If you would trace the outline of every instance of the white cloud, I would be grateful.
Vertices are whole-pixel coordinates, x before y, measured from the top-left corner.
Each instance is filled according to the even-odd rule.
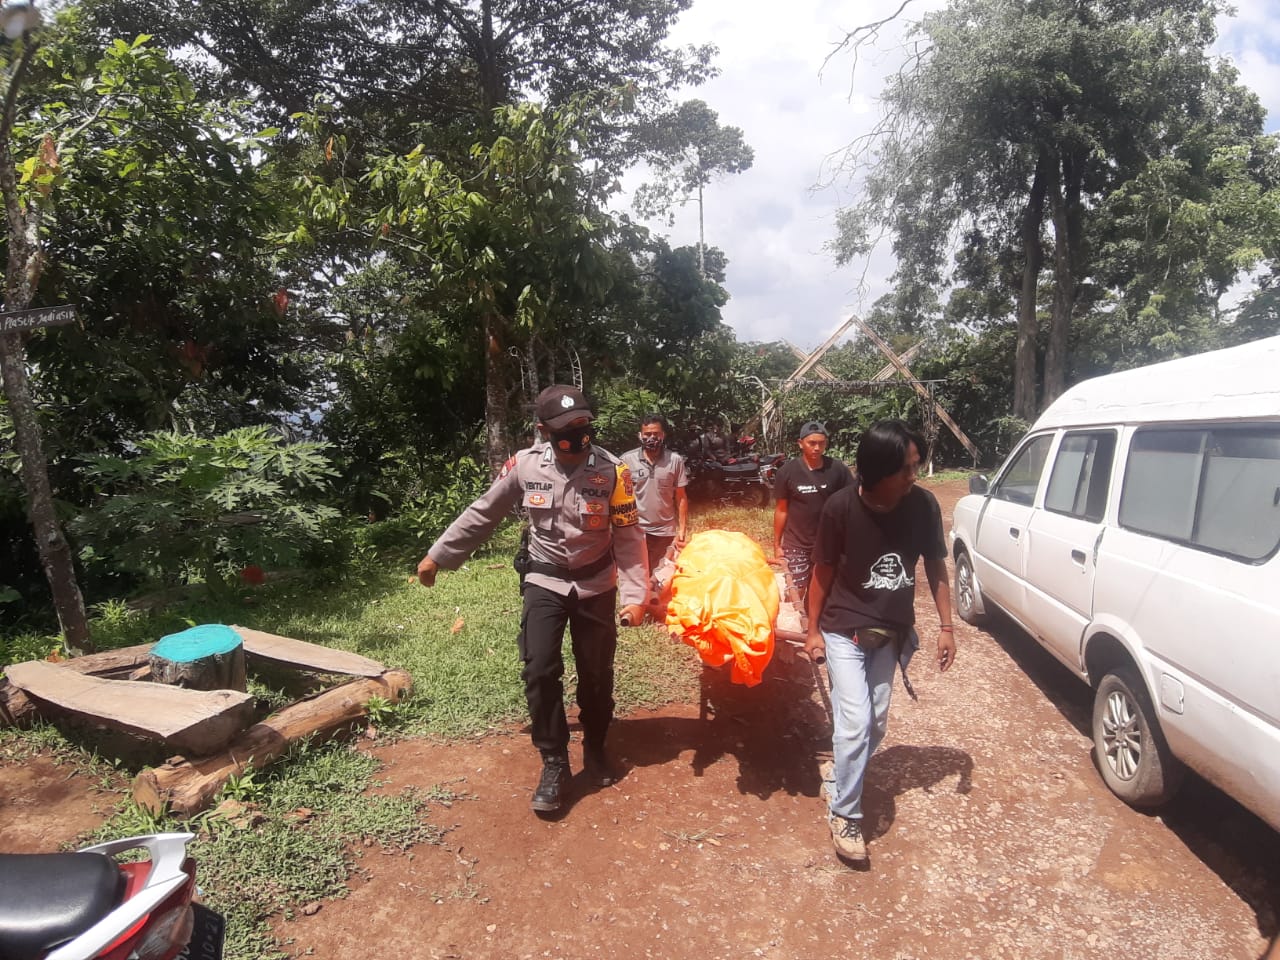
[[[808,350],[823,342],[853,310],[864,312],[888,289],[893,266],[886,244],[866,263],[838,269],[825,245],[834,235],[834,212],[855,197],[850,183],[815,191],[829,158],[879,118],[875,100],[885,76],[900,60],[901,29],[891,28],[881,37],[878,54],[861,60],[851,85],[852,59],[841,54],[824,67],[824,59],[846,30],[886,13],[883,4],[796,0],[782,7],[762,0],[696,0],[672,34],[675,43],[717,43],[720,76],[685,95],[703,99],[719,114],[721,124],[740,126],[756,154],[753,168],[709,187],[705,213],[707,242],[724,250],[730,261],[727,284],[732,297],[723,314],[741,340],[787,339]],[[1244,0],[1235,19],[1220,21],[1216,53],[1231,57],[1242,72],[1242,81],[1260,93],[1273,118],[1280,117],[1280,21],[1266,10],[1273,0]],[[692,203],[680,211],[674,228],[654,225],[677,245],[697,243],[697,210]],[[907,8],[913,18],[942,5],[938,0],[922,0]],[[639,171],[626,179],[627,195],[644,177]]]
[[[1274,132],[1280,125],[1280,19],[1276,18],[1273,0],[1246,0],[1237,4],[1237,14],[1232,17],[1219,17],[1216,23],[1219,35],[1212,52],[1230,58],[1240,71],[1242,83],[1257,93],[1268,112],[1267,130]]]

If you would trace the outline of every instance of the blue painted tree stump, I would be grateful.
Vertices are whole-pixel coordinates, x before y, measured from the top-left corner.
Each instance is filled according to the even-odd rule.
[[[247,686],[245,660],[242,638],[233,628],[220,624],[203,624],[164,637],[152,648],[149,658],[152,681],[196,690],[233,690],[244,692]]]

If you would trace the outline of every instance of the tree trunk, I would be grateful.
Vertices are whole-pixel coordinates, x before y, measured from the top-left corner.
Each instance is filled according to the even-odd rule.
[[[484,329],[486,347],[485,360],[485,392],[486,456],[491,478],[496,478],[508,457],[506,419],[507,409],[507,386],[505,380],[503,342],[504,326],[500,315],[490,314],[485,318]]]
[[[1013,414],[1029,423],[1035,418],[1036,408],[1036,342],[1038,330],[1037,291],[1042,258],[1040,236],[1044,213],[1044,205],[1050,161],[1042,149],[1039,157],[1022,219],[1022,241],[1024,260],[1021,292],[1019,302],[1018,330],[1015,357]]]
[[[1047,406],[1065,391],[1065,372],[1068,337],[1077,297],[1081,239],[1080,171],[1083,165],[1069,155],[1063,158],[1060,171],[1055,170],[1050,198],[1055,239],[1054,254],[1054,296],[1050,330],[1045,359],[1043,406]]]
[[[481,86],[482,104],[486,117],[501,103],[505,101],[502,76],[498,62],[498,52],[495,44],[492,0],[484,0],[481,13],[482,17],[480,43],[477,52]]]
[[[71,552],[56,517],[34,403],[30,394],[22,332],[0,333],[0,374],[15,430],[15,439],[22,466],[21,474],[39,555],[50,587],[64,640],[70,650],[77,653],[92,651],[83,599],[76,578]],[[16,91],[36,46],[29,38],[23,41],[23,51],[4,91],[4,112],[0,120],[0,186],[6,217],[8,250],[4,310],[13,312],[31,306],[42,263],[39,241],[40,212],[35,203],[24,212],[19,198],[10,140],[15,108]]]
[[[0,362],[4,388],[15,430],[16,447],[22,464],[21,474],[28,505],[28,516],[32,525],[43,569],[50,585],[58,620],[68,648],[75,653],[92,652],[85,608],[76,577],[71,551],[57,520],[34,404],[31,398],[25,368],[25,354],[19,333],[0,334]]]
[[[705,265],[705,242],[704,219],[703,190],[703,185],[699,182],[698,187],[699,238],[698,254],[699,276],[705,280],[706,276]]]

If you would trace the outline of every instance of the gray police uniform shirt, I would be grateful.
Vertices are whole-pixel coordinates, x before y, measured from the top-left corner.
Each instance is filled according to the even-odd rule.
[[[687,487],[689,481],[685,459],[682,455],[664,447],[658,459],[652,463],[644,456],[643,448],[636,448],[622,455],[622,460],[630,469],[635,489],[641,528],[646,534],[657,536],[674,536],[677,532],[677,512],[675,500],[675,489]]]
[[[581,597],[596,596],[617,586],[622,606],[646,603],[648,575],[644,535],[639,525],[630,471],[620,459],[593,444],[583,462],[571,468],[558,462],[550,445],[544,442],[519,452],[507,462],[489,490],[464,511],[428,550],[428,554],[442,569],[455,570],[492,535],[497,526],[519,506],[530,516],[530,559],[571,571],[589,566],[611,551],[615,562],[582,579],[530,571],[525,582],[567,596],[574,588]]]

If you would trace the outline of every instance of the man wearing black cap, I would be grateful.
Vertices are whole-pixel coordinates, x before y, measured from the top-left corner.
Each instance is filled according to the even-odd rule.
[[[604,786],[615,780],[605,752],[605,738],[613,713],[614,660],[617,638],[615,603],[621,593],[623,622],[638,624],[643,619],[648,577],[645,548],[629,470],[619,459],[594,444],[593,414],[583,394],[572,386],[554,385],[539,393],[535,407],[537,426],[545,441],[519,452],[507,461],[495,482],[434,543],[418,567],[419,580],[432,587],[439,569],[455,570],[519,506],[529,515],[528,565],[522,581],[523,607],[519,644],[533,742],[543,757],[543,771],[530,803],[533,811],[558,811],[570,776],[568,752],[569,735],[563,700],[563,635],[568,625],[578,674],[577,699],[583,735],[583,759],[588,780]]]
[[[820,422],[810,421],[801,426],[798,440],[801,456],[787,460],[775,477],[774,559],[785,558],[795,586],[802,601],[806,597],[811,572],[811,558],[817,536],[819,520],[825,502],[836,491],[852,484],[852,474],[845,464],[825,454],[828,442],[827,430]]]

